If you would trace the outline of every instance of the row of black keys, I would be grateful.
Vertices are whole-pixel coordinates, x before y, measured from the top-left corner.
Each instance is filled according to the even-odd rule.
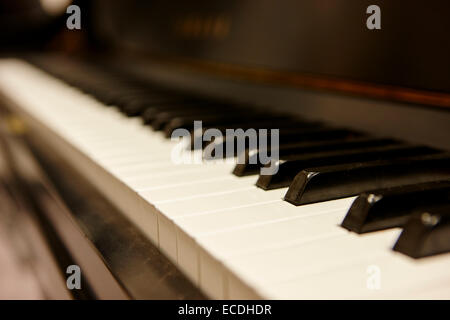
[[[374,137],[347,129],[330,127],[320,123],[307,121],[284,114],[269,113],[247,107],[209,101],[197,97],[178,94],[158,89],[116,70],[65,60],[53,59],[49,62],[40,60],[34,61],[50,73],[79,88],[107,105],[117,106],[126,116],[138,116],[155,130],[163,130],[168,138],[177,127],[192,130],[194,120],[202,120],[203,130],[213,127],[223,131],[227,129],[270,128],[280,128],[280,141],[278,149],[280,160],[276,162],[277,173],[273,175],[260,175],[256,185],[266,190],[289,187],[284,199],[295,205],[299,205],[359,195],[342,223],[343,227],[355,232],[362,233],[396,227],[404,227],[395,249],[416,258],[450,251],[450,226],[448,217],[450,210],[450,153],[423,146],[408,144],[394,139]],[[245,163],[236,165],[234,175],[241,176],[257,174],[263,164],[255,160],[260,160],[260,153],[273,151],[268,146],[268,150],[245,150]]]

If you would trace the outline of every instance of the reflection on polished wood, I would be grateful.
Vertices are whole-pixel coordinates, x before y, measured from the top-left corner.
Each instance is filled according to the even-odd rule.
[[[160,57],[152,57],[163,63],[176,67],[181,70],[206,73],[230,79],[247,81],[257,83],[285,86],[289,86],[302,89],[309,89],[332,92],[385,100],[390,100],[409,103],[446,108],[450,108],[450,94],[430,91],[412,89],[401,87],[362,82],[324,76],[313,75],[284,71],[279,71],[261,68],[248,67],[224,63],[213,62],[189,59]]]

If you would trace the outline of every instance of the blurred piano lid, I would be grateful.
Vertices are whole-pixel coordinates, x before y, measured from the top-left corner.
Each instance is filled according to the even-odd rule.
[[[173,1],[169,4],[164,1],[114,1],[97,0],[89,2],[92,20],[88,25],[92,38],[103,59],[105,54],[117,59],[119,65],[127,71],[180,90],[198,92],[205,95],[250,103],[273,109],[286,110],[313,119],[318,119],[375,133],[380,133],[411,141],[450,149],[450,142],[445,138],[450,132],[450,79],[447,74],[450,69],[450,44],[442,38],[442,30],[450,30],[450,21],[446,18],[450,8],[448,1],[435,1],[431,4],[412,3],[405,5],[388,1],[375,1],[382,11],[382,30],[368,30],[365,26],[367,1],[355,3],[339,0],[289,2],[257,1],[229,1],[225,3],[202,1],[189,2]],[[88,6],[83,1],[79,6]]]

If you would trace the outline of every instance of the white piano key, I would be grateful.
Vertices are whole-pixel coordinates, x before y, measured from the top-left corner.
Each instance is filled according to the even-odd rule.
[[[356,264],[339,266],[328,271],[303,276],[296,279],[264,287],[266,297],[276,299],[450,299],[449,287],[450,283],[448,256],[437,256],[420,261],[414,260],[397,253],[386,250],[377,257],[366,257]]]
[[[145,174],[141,176],[132,175],[131,177],[125,176],[121,176],[124,182],[138,192],[142,192],[154,187],[168,185],[177,185],[189,181],[204,180],[213,177],[225,176],[230,174],[230,167],[224,167],[220,166],[214,167],[203,167],[199,166],[194,166],[186,170],[181,167],[161,172],[156,172]]]
[[[176,227],[178,242],[183,244],[184,250],[178,252],[178,262],[183,269],[186,264],[186,272],[193,274],[198,273],[197,269],[219,276],[223,271],[220,263],[210,261],[203,248],[205,247],[217,257],[221,259],[231,256],[249,253],[296,242],[313,240],[324,235],[346,233],[345,231],[335,227],[352,202],[354,198],[347,198],[330,202],[314,204],[300,207],[296,207],[278,199],[268,203],[255,204],[232,210],[223,210],[214,213],[179,217],[174,219]],[[205,290],[212,285],[201,277],[199,281]],[[202,261],[208,264],[198,266],[189,261]],[[278,190],[278,194],[284,192]]]
[[[143,175],[151,169],[154,171],[162,172],[174,170],[187,170],[204,168],[211,169],[215,171],[224,170],[229,173],[233,168],[234,165],[228,165],[224,168],[218,168],[224,164],[222,163],[215,163],[211,162],[200,164],[178,164],[172,163],[170,158],[165,161],[155,162],[135,164],[126,167],[124,166],[115,169],[115,173],[129,177],[139,177]]]
[[[269,287],[277,283],[286,282],[310,275],[331,270],[343,266],[348,266],[368,258],[374,258],[387,254],[398,235],[399,230],[389,230],[362,236],[357,236],[350,233],[337,235],[333,234],[329,237],[314,241],[288,245],[282,248],[271,249],[258,253],[232,257],[222,261],[228,269],[244,278],[249,282],[253,283],[254,287],[259,289]]]
[[[183,200],[187,200],[204,197],[206,195],[212,195],[224,192],[234,191],[236,188],[241,189],[253,188],[252,186],[256,181],[257,178],[252,176],[240,179],[228,174],[223,176],[215,177],[211,177],[203,180],[189,181],[182,183],[167,185],[159,185],[152,188],[148,188],[144,191],[140,192],[141,196],[150,202],[156,205],[160,205],[164,203],[168,203]]]
[[[221,194],[209,196],[203,200],[200,198],[161,204],[156,207],[171,218],[184,216],[204,214],[224,211],[229,209],[238,208],[254,205],[260,203],[266,203],[270,201],[279,201],[285,193],[285,189],[274,190],[269,192],[264,191],[254,186],[249,186],[249,188],[245,190],[239,190],[221,193]]]

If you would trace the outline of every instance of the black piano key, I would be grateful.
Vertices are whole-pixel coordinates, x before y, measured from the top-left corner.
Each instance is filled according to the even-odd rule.
[[[295,205],[299,205],[330,200],[347,197],[374,190],[428,182],[446,180],[450,179],[450,153],[441,153],[439,154],[427,155],[405,159],[383,160],[319,167],[306,169],[297,174],[289,187],[284,199],[289,202]]]
[[[110,103],[121,107],[127,104],[135,101],[146,100],[163,100],[168,98],[167,96],[157,93],[131,88],[121,88],[109,87],[109,85],[105,87],[105,92],[109,92],[111,99]]]
[[[142,114],[148,107],[155,106],[162,106],[172,104],[179,104],[190,103],[189,98],[182,97],[176,96],[162,96],[154,95],[156,96],[151,96],[135,97],[126,101],[118,103],[119,107],[123,113],[130,117],[134,116],[138,116]]]
[[[172,132],[177,129],[181,128],[190,131],[194,130],[194,121],[202,121],[203,128],[208,128],[212,127],[214,128],[218,126],[225,125],[243,124],[256,121],[267,120],[288,119],[285,115],[281,115],[271,116],[270,114],[259,112],[252,110],[248,110],[244,109],[236,112],[233,112],[225,116],[222,115],[218,116],[211,115],[198,117],[198,116],[177,117],[171,120],[164,128],[164,130],[166,137],[171,137]]]
[[[311,123],[282,118],[280,119],[276,119],[256,121],[244,125],[244,127],[248,127],[255,130],[257,138],[259,144],[260,139],[264,139],[269,146],[272,142],[272,129],[278,129],[278,144],[283,143],[287,143],[293,140],[297,140],[299,137],[311,135],[311,133],[321,132],[326,129],[319,123]],[[232,142],[235,148],[232,153],[229,154],[232,156],[237,156],[242,151],[237,149],[238,142],[246,137],[246,128],[244,128],[238,124],[232,124],[230,129],[234,129],[233,126],[242,130],[242,132],[236,132],[236,134],[230,137],[225,134],[226,129],[223,130],[223,137],[220,142],[214,141],[212,142],[215,148],[221,148],[225,150],[230,138],[234,140]],[[265,129],[268,131],[260,131],[260,129]],[[246,147],[249,147],[244,145],[244,152]],[[210,144],[206,143],[203,147]],[[330,130],[335,130],[336,133],[336,129],[327,129]]]
[[[444,205],[431,207],[427,210],[418,212],[411,217],[405,225],[398,239],[393,248],[393,250],[404,254],[416,259],[450,252],[450,203]]]
[[[343,150],[360,148],[364,147],[385,146],[401,143],[397,140],[386,138],[376,138],[363,136],[349,139],[334,139],[322,141],[304,142],[291,143],[283,144],[281,140],[278,150],[278,155],[281,158],[295,154],[303,154],[336,150]],[[263,165],[260,160],[260,151],[245,149],[245,163],[237,164],[232,173],[237,176],[245,176],[258,174],[260,169]],[[270,147],[265,150],[261,150],[268,155],[272,149]]]
[[[425,210],[430,206],[439,204],[450,203],[450,181],[438,181],[397,187],[389,189],[380,190],[359,195],[352,205],[341,225],[348,230],[358,233],[363,233],[402,226],[413,212],[417,210]]]
[[[320,132],[324,130],[322,123],[316,122],[306,122],[300,119],[293,118],[289,119],[281,118],[273,119],[269,115],[267,118],[255,120],[244,123],[237,121],[237,123],[231,123],[224,126],[222,125],[214,127],[222,133],[223,137],[222,143],[226,142],[226,129],[241,129],[245,131],[249,129],[256,129],[259,136],[259,129],[265,129],[269,130],[276,129],[280,129],[280,143],[285,143],[287,139],[290,141],[301,133],[303,133],[307,136],[315,132]],[[192,150],[194,145],[198,145],[204,148],[212,142],[207,141],[205,142],[197,142],[202,140],[202,135],[199,134],[192,138]],[[203,128],[203,134],[209,127]],[[337,132],[337,134],[341,134],[343,132]],[[347,129],[345,133],[349,132]]]
[[[194,112],[197,110],[202,110],[208,107],[211,103],[193,99],[191,100],[185,101],[181,103],[171,103],[163,105],[157,105],[145,108],[145,109],[141,114],[144,124],[150,124],[155,121],[159,114],[169,111],[179,111],[181,112],[190,110]],[[215,104],[219,107],[226,107],[222,105]]]
[[[260,175],[257,181],[257,186],[265,190],[288,187],[298,172],[309,167],[324,166],[369,161],[388,159],[434,153],[438,152],[438,150],[423,146],[399,145],[395,145],[379,146],[342,150],[335,150],[316,153],[295,155],[283,158],[272,166],[278,170],[274,175]]]
[[[65,61],[57,68],[51,67],[61,78],[70,84],[93,96],[106,105],[112,105],[117,106],[121,109],[128,115],[133,116],[139,114],[145,106],[152,105],[157,103],[162,104],[172,101],[186,100],[188,98],[163,90],[157,90],[146,84],[111,70],[102,69],[95,65],[91,65],[84,63],[76,63],[72,61]]]
[[[173,118],[189,116],[198,116],[200,119],[203,116],[208,116],[212,115],[221,116],[221,115],[225,116],[232,112],[239,112],[239,110],[230,106],[216,105],[205,105],[194,108],[188,108],[173,110],[169,110],[158,113],[150,124],[151,127],[155,130],[162,130]]]

